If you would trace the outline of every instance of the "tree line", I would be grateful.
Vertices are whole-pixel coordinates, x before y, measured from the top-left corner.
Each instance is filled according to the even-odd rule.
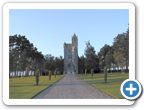
[[[119,71],[119,67],[123,74],[123,72],[127,72],[129,71],[128,66],[129,68],[129,27],[125,33],[119,34],[114,38],[113,43],[111,46],[106,44],[103,46],[97,54],[96,53],[93,46],[90,43],[90,41],[86,42],[86,47],[84,55],[86,56],[81,55],[83,56],[78,57],[78,62],[79,72],[82,71],[84,72],[85,68],[90,74],[91,69],[95,70],[93,71],[95,72],[99,72],[103,71],[103,70],[105,66],[107,67],[109,71]]]
[[[14,77],[18,76],[21,77],[25,74],[25,76],[34,75],[36,70],[39,69],[40,73],[40,75],[48,75],[48,71],[51,71],[53,74],[55,70],[60,72],[61,75],[63,72],[64,63],[64,59],[62,56],[56,57],[55,57],[50,54],[43,55],[40,51],[39,53],[37,49],[25,36],[17,35],[12,35],[14,36],[9,36],[9,75],[10,77],[10,73],[14,73]],[[79,57],[78,55],[78,66],[79,74],[81,71],[85,72],[85,68],[89,74],[92,68],[95,73],[98,72],[102,72],[105,66],[110,70],[108,71],[118,71],[119,67],[122,71],[128,72],[129,71],[128,66],[129,68],[129,27],[126,32],[121,34],[119,34],[114,38],[113,43],[111,46],[106,44],[101,48],[99,52],[96,53],[93,46],[90,43],[90,41],[86,42],[86,46],[85,50],[84,55],[83,55]]]
[[[30,42],[25,36],[17,35],[12,35],[14,36],[9,36],[9,75],[10,77],[10,73],[14,73],[14,77],[18,76],[20,77],[24,76],[35,75],[35,72],[38,68],[39,70],[41,75],[47,75],[49,70],[53,71],[52,72],[52,73],[56,70],[60,72],[60,74],[63,70],[63,60],[65,60],[61,57],[63,56],[55,57],[50,54],[44,55],[40,52],[38,52],[37,48],[31,43]]]

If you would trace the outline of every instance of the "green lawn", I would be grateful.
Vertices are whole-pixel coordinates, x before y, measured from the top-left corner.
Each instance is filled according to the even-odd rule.
[[[36,85],[36,80],[34,79],[36,79],[34,76],[32,77],[14,78],[16,79],[12,78],[14,79],[9,79],[9,98],[12,99],[29,99],[36,95],[37,94],[41,91],[45,89],[51,85],[55,82],[63,77],[64,75],[55,76],[57,77],[55,79],[54,75],[53,74],[50,81],[48,76],[40,76],[39,81],[39,85]]]
[[[80,74],[78,76],[89,83],[103,91],[104,91],[111,95],[116,97],[117,98],[122,99],[124,98],[121,93],[120,90],[120,88],[121,84],[124,80],[129,78],[129,74],[127,73],[128,74],[114,73],[108,73],[107,82],[110,82],[106,84],[103,84],[104,80],[104,74],[102,73],[98,74],[94,74],[93,76],[93,79],[91,79],[91,74],[87,74],[87,75],[86,77],[84,73],[83,76]]]

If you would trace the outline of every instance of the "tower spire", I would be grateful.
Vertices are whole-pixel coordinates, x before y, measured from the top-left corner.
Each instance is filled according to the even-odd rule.
[[[74,31],[74,36],[76,36],[75,32]]]

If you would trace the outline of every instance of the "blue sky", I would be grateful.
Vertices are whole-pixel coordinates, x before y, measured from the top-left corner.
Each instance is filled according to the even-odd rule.
[[[27,39],[37,47],[39,52],[42,52],[43,55],[50,54],[56,57],[63,56],[64,56],[63,49],[63,44],[64,42],[69,43],[71,43],[71,37],[75,33],[78,37],[78,54],[79,56],[84,55],[84,51],[86,47],[85,42],[90,41],[91,45],[95,48],[96,53],[100,51],[100,47],[101,48],[106,44],[111,45],[113,44],[113,40],[117,35],[127,31],[129,22],[129,10],[127,9],[12,9],[10,10],[9,11],[9,35],[14,35],[16,34],[25,35]]]

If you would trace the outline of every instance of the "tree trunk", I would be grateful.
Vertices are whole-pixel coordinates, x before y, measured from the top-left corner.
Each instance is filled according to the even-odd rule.
[[[35,70],[33,75],[35,76]]]
[[[16,78],[16,70],[14,73],[14,78]]]
[[[23,78],[24,76],[24,70],[23,72]]]
[[[27,72],[26,70],[25,75],[27,78]]]
[[[32,69],[31,72],[30,76],[32,76]]]
[[[128,66],[126,62],[126,72],[128,72]]]
[[[120,68],[122,68],[121,72],[122,70],[122,75],[123,73],[123,67]]]
[[[29,71],[27,71],[27,78],[29,74]]]
[[[21,73],[21,79],[22,77],[22,71]]]
[[[11,78],[11,73],[9,71],[9,78]]]
[[[116,65],[115,67],[115,72],[116,70]]]
[[[16,78],[17,76],[18,70],[17,72],[16,70]]]

